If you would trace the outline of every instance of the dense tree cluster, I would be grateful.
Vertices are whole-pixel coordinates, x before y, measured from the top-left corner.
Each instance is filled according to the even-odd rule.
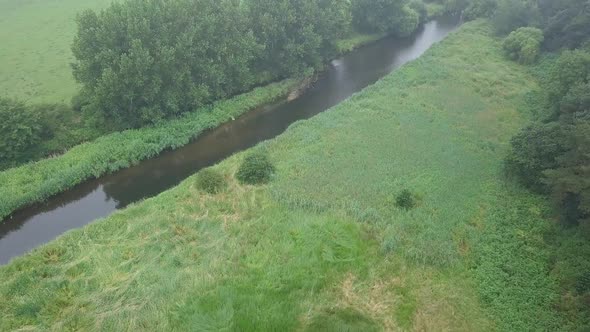
[[[381,33],[386,32],[391,32],[400,35],[406,35],[414,31],[418,26],[420,19],[420,14],[410,7],[404,1],[394,0],[355,0],[352,7],[354,23],[358,30],[372,33],[377,32]]]
[[[542,29],[545,37],[543,45],[545,49],[554,51],[563,48],[575,48],[580,47],[590,40],[590,3],[586,0],[472,0],[465,12],[466,18],[485,17],[491,17],[496,31],[500,34],[507,34],[521,27],[536,27]]]
[[[547,109],[549,114],[547,120],[524,129],[524,130],[512,139],[513,150],[507,159],[507,166],[528,186],[539,191],[549,193],[562,212],[563,220],[571,224],[590,219],[590,53],[579,50],[564,52],[550,71],[546,88],[549,94]]]
[[[531,64],[536,61],[540,51],[541,43],[544,41],[543,32],[539,29],[531,27],[522,27],[510,33],[508,37],[503,42],[503,47],[508,56],[513,60],[517,61],[522,64]]]
[[[407,35],[417,28],[422,14],[405,0],[218,0],[129,0],[122,3],[116,3],[99,13],[89,10],[78,16],[78,33],[72,46],[76,61],[73,65],[74,76],[83,86],[79,104],[98,124],[125,128],[154,123],[164,118],[193,110],[204,104],[248,89],[255,85],[300,73],[307,69],[320,67],[335,51],[335,42],[349,32],[354,18],[355,28],[371,32],[385,32]]]

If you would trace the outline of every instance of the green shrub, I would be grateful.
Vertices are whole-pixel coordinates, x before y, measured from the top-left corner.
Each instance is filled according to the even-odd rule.
[[[210,169],[205,169],[199,172],[197,176],[197,188],[210,194],[216,194],[222,191],[226,187],[226,182],[222,174],[214,170],[209,168]]]
[[[407,189],[403,189],[398,195],[396,199],[396,205],[401,208],[406,210],[410,210],[416,206],[416,200],[413,194]]]
[[[531,64],[536,61],[540,52],[540,48],[543,41],[544,40],[543,33],[540,29],[529,27],[522,27],[510,33],[503,43],[503,47],[507,55],[513,60],[517,61],[522,64]]]
[[[39,143],[41,137],[42,127],[38,116],[28,106],[21,102],[16,100],[5,98],[0,98],[0,162],[6,162],[21,158],[24,153],[29,149]]]
[[[271,177],[275,170],[266,153],[256,152],[245,157],[236,175],[236,177],[241,184],[263,184],[269,182]]]
[[[470,20],[474,20],[478,18],[489,18],[493,16],[497,7],[497,0],[473,0],[464,11],[464,19],[469,21]]]

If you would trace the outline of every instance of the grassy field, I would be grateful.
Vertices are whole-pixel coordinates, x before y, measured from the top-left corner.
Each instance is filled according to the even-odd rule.
[[[17,97],[30,102],[69,102],[71,97],[76,93],[77,86],[72,76],[70,65],[73,59],[70,49],[76,30],[75,18],[77,13],[84,9],[98,9],[106,7],[113,0],[0,0],[0,71],[2,75],[0,79],[0,91],[6,96]]]
[[[0,269],[0,330],[236,330],[375,331],[384,330],[477,331],[572,330],[582,318],[555,311],[559,293],[557,280],[551,274],[551,247],[543,236],[556,230],[544,201],[502,181],[501,162],[511,137],[528,119],[525,103],[527,94],[538,87],[523,67],[504,59],[498,41],[490,36],[490,28],[482,21],[467,24],[421,57],[327,112],[295,124],[284,134],[255,148],[266,150],[276,165],[276,174],[269,186],[241,186],[232,179],[244,154],[236,155],[214,167],[227,178],[228,188],[218,195],[208,195],[196,189],[194,176],[155,198],[137,204],[82,229],[75,230]],[[407,188],[418,197],[418,206],[409,212],[395,207],[395,196]]]

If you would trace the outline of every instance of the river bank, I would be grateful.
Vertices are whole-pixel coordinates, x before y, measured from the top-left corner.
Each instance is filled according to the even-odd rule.
[[[7,222],[0,224],[0,264],[5,264],[12,258],[51,240],[70,229],[80,227],[135,202],[154,196],[174,186],[203,167],[208,167],[235,153],[282,133],[293,122],[311,117],[328,109],[407,62],[417,58],[434,43],[439,41],[456,28],[458,21],[452,19],[429,22],[415,36],[401,39],[392,37],[386,38],[350,53],[336,60],[319,76],[298,82],[299,87],[290,89],[290,96],[302,95],[290,101],[283,100],[257,108],[200,135],[198,139],[178,149],[172,149],[128,168],[78,185],[41,203],[14,213]],[[143,136],[139,135],[139,143],[143,142]]]
[[[66,235],[0,268],[1,329],[35,328],[39,329],[110,330],[327,330],[451,330],[456,331],[572,329],[577,321],[555,310],[555,301],[559,296],[554,275],[549,275],[551,246],[542,235],[556,226],[549,220],[546,202],[516,187],[507,186],[500,176],[501,162],[511,136],[529,120],[524,106],[527,93],[537,88],[533,77],[522,67],[505,59],[498,41],[485,22],[468,23],[418,59],[330,110],[305,121],[295,123],[283,134],[254,148],[268,151],[277,171],[271,184],[261,187],[243,186],[232,180],[244,153],[237,154],[214,167],[228,180],[228,189],[214,196],[199,192],[192,176],[175,188]],[[405,188],[417,195],[419,204],[410,212],[395,207],[395,196]]]
[[[250,92],[225,100],[219,101],[210,106],[202,108],[176,119],[165,121],[157,126],[152,126],[104,135],[93,141],[77,145],[63,154],[0,172],[0,222],[17,210],[35,203],[41,202],[55,195],[71,188],[87,180],[99,177],[134,165],[143,160],[151,158],[168,149],[175,149],[187,144],[207,130],[233,120],[248,111],[284,98],[290,101],[302,94],[315,80],[318,74],[309,72],[302,77],[289,79],[257,88]],[[385,35],[357,35],[342,41],[348,48],[339,50],[340,54],[346,54],[358,48],[386,37]],[[175,132],[174,137],[168,137],[170,132]]]

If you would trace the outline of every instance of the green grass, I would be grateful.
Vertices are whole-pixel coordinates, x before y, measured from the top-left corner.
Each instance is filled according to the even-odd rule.
[[[0,71],[2,75],[0,82],[0,90],[4,95],[32,102],[69,102],[71,98],[76,92],[78,88],[72,76],[70,64],[73,60],[70,47],[76,32],[75,19],[77,12],[86,9],[99,9],[108,6],[113,0],[0,0],[0,59]]]
[[[293,125],[282,135],[255,148],[267,151],[277,170],[272,182],[263,186],[243,186],[234,179],[245,153],[233,156],[213,168],[225,177],[228,186],[214,196],[198,190],[196,175],[175,188],[83,228],[71,232],[0,269],[0,330],[253,330],[355,331],[392,330],[468,331],[571,330],[583,320],[582,313],[557,311],[560,280],[551,259],[555,245],[547,242],[545,234],[562,232],[549,220],[546,202],[504,182],[500,166],[511,136],[528,121],[526,94],[537,88],[534,78],[522,67],[505,59],[487,24],[480,21],[467,24],[421,57],[327,112]],[[396,195],[405,188],[416,194],[417,204],[411,211],[396,207]]]

